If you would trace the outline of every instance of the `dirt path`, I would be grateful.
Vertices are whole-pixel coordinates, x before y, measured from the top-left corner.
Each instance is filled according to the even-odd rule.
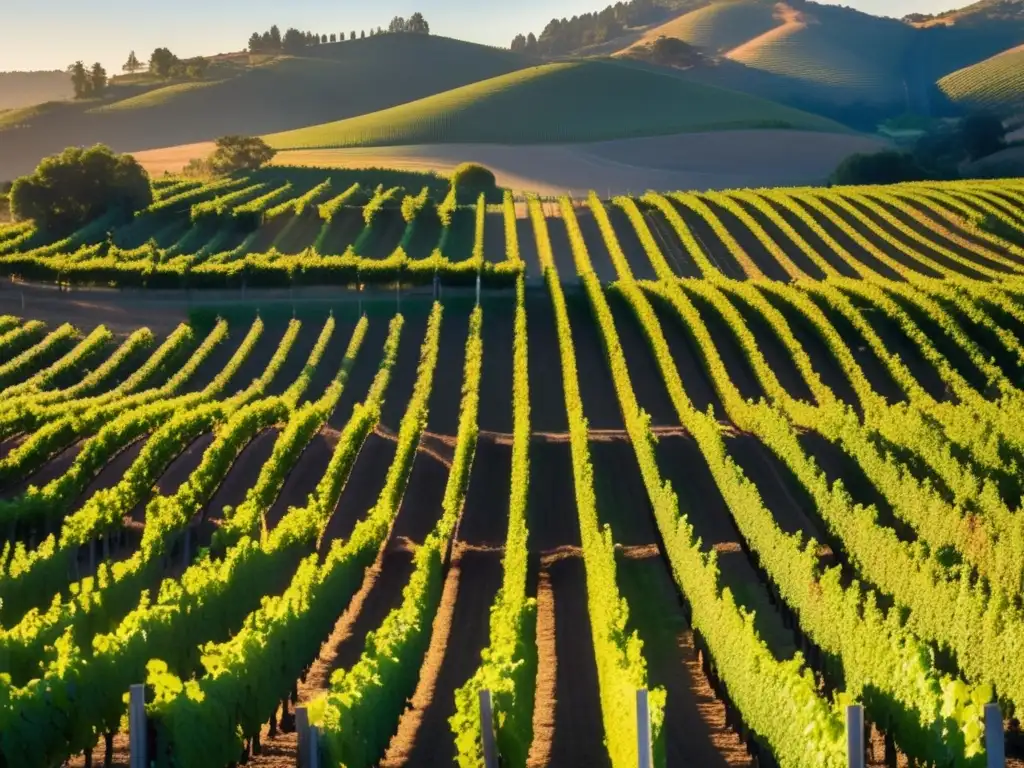
[[[751,259],[769,279],[784,281],[790,280],[788,274],[777,259],[768,251],[766,247],[742,221],[732,213],[710,199],[702,198],[703,201],[718,218],[729,233],[739,244]]]
[[[725,276],[744,281],[748,277],[739,263],[709,224],[702,216],[687,206],[671,198],[667,198],[691,232],[707,258]]]
[[[674,309],[654,298],[651,302],[686,392],[695,408],[704,413],[710,405],[716,417],[720,420],[727,418],[724,406],[713,385],[705,367],[699,347],[692,337]]]
[[[717,308],[693,292],[687,292],[688,296],[695,307],[708,331],[729,375],[729,379],[736,387],[744,398],[757,400],[765,396],[763,387],[746,357],[738,339]],[[682,318],[676,314],[677,322],[683,322]]]
[[[763,297],[783,315],[797,341],[810,357],[812,366],[823,382],[837,398],[861,412],[861,408],[859,400],[848,378],[835,357],[810,323],[801,313],[786,301],[779,299],[768,293],[764,293]]]
[[[455,758],[454,738],[448,723],[455,710],[454,693],[474,673],[480,662],[480,653],[489,641],[489,611],[502,580],[502,552],[507,524],[511,465],[511,446],[486,437],[479,442],[465,507],[446,580],[441,604],[433,624],[430,646],[422,667],[416,691],[382,762],[381,766],[451,766]]]
[[[732,202],[741,208],[763,228],[770,239],[776,243],[797,266],[813,279],[825,279],[825,272],[806,255],[782,230],[775,222],[766,216],[759,210],[745,201],[735,197],[731,197]]]
[[[607,282],[617,279],[617,274],[601,231],[589,205],[581,204],[575,208],[575,213],[588,253],[593,268],[598,278],[603,282]]]
[[[847,294],[852,302],[883,343],[888,351],[899,358],[922,387],[940,402],[955,400],[954,396],[936,369],[924,356],[919,346],[909,339],[897,322],[886,317],[871,304],[857,297]]]
[[[699,665],[676,586],[666,561],[659,554],[659,537],[632,445],[625,439],[590,440],[600,522],[610,526],[619,552],[618,582],[630,607],[630,627],[637,630],[642,638],[651,683],[667,690],[664,730],[668,764],[684,766],[750,765],[738,735],[726,727],[724,707],[709,706],[715,701],[708,680],[692,673]],[[585,412],[590,423],[607,423],[613,428],[623,428],[618,402],[603,351],[599,331],[592,319],[582,314],[571,318]]]
[[[867,343],[863,336],[843,314],[833,309],[824,301],[809,295],[810,299],[816,303],[829,322],[836,330],[851,353],[855,361],[863,372],[872,390],[886,398],[889,403],[905,402],[907,396],[893,378],[886,366]],[[811,330],[815,337],[821,340],[821,344],[825,346],[825,342],[816,330]]]
[[[814,251],[843,276],[856,278],[860,276],[856,270],[836,253],[812,230],[805,224],[803,220],[788,209],[767,197],[761,197],[763,202],[772,209],[808,243]],[[811,275],[821,274],[819,269],[806,258],[801,262],[797,257],[798,247],[786,250],[792,259]],[[767,228],[770,223],[768,217],[761,215],[754,206],[736,197],[735,202],[743,207],[752,215],[758,218],[761,224]],[[770,233],[775,231],[775,225],[771,224]]]
[[[497,263],[504,261],[507,255],[507,245],[504,216],[503,212],[489,212],[485,215],[484,230],[484,257],[488,262]]]
[[[742,298],[725,293],[726,299],[739,313],[748,329],[754,336],[759,350],[767,360],[771,369],[783,387],[792,397],[816,405],[816,400],[802,374],[798,368],[789,350],[782,342],[760,312],[748,305]]]
[[[409,709],[405,711],[382,766],[452,766],[456,756],[453,736],[447,721],[455,712],[454,694],[479,667],[480,653],[489,641],[489,611],[503,578],[502,557],[507,530],[511,487],[511,438],[483,434],[478,441],[463,514],[458,527],[440,607],[434,621],[430,644]],[[499,308],[497,312],[487,311],[483,322],[484,361],[479,422],[484,428],[511,429],[512,384],[511,371],[512,343],[512,319]],[[457,381],[435,382],[435,393],[440,383],[446,388],[459,386]],[[465,333],[445,341],[462,343]],[[432,428],[436,411],[431,407]],[[439,358],[439,374],[444,361]]]
[[[661,211],[653,208],[643,209],[645,220],[662,253],[677,276],[681,277],[698,278],[702,276],[701,271]]]

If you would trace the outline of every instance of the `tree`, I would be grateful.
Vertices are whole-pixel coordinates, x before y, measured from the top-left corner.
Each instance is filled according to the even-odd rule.
[[[405,19],[400,16],[395,16],[391,21],[388,28],[388,33],[401,33],[407,31],[407,24]]]
[[[509,49],[515,52],[521,52],[525,51],[527,42],[525,36],[521,34],[517,34],[513,39]]]
[[[329,40],[332,44],[337,42],[337,37],[336,33],[331,33],[329,37]]]
[[[526,42],[526,46],[525,51],[531,53],[536,53],[538,46],[538,42],[536,37],[532,31],[527,35]]]
[[[277,25],[273,25],[269,31],[269,43],[271,48],[275,50],[281,49],[283,44],[281,32]]]
[[[161,78],[168,78],[171,74],[172,69],[178,62],[178,58],[168,48],[156,48],[150,58],[150,71],[157,76]]]
[[[350,36],[349,39],[351,40],[355,40],[356,38],[356,33],[354,30],[350,32]]]
[[[831,177],[831,183],[839,185],[864,185],[889,184],[910,181],[926,180],[930,174],[918,164],[912,155],[892,150],[886,150],[875,153],[858,153],[850,156],[843,160]]]
[[[141,63],[138,59],[134,50],[132,50],[128,58],[127,62],[123,65],[122,70],[131,74],[133,74],[143,67]]]
[[[102,95],[106,88],[108,83],[107,73],[100,63],[96,62],[92,67],[89,80],[91,95],[96,96]]]
[[[75,99],[81,99],[86,98],[90,95],[91,85],[89,73],[86,69],[82,61],[77,61],[68,68],[73,88]]]
[[[261,35],[255,31],[249,39],[247,47],[250,53],[258,53],[263,49]]]
[[[287,53],[297,53],[306,47],[306,38],[305,34],[294,28],[289,28],[285,34],[282,43],[282,49]]]
[[[250,137],[235,135],[229,135],[217,139],[215,151],[207,161],[211,172],[218,174],[227,174],[239,171],[253,171],[268,163],[276,155],[276,151],[270,147],[260,137]]]
[[[994,114],[988,113],[975,113],[964,118],[961,123],[960,129],[963,145],[969,160],[977,160],[999,151],[1005,147],[1005,137],[1006,131],[1001,118]]]
[[[185,74],[191,79],[196,80],[200,80],[204,78],[208,71],[210,63],[209,60],[203,57],[196,57],[185,62],[186,66]]]
[[[429,25],[421,12],[414,12],[406,24],[406,31],[412,33],[430,35],[430,30]]]
[[[360,39],[364,39],[366,38],[366,34],[365,30],[362,30],[360,34]]]
[[[117,155],[106,146],[98,145],[88,149],[77,147],[67,149],[61,154],[45,158],[31,175],[15,180],[10,195],[11,210],[18,220],[34,220],[37,226],[58,236],[65,236],[88,223],[107,214],[118,214],[125,218],[151,204],[153,197],[148,174],[131,155]]]

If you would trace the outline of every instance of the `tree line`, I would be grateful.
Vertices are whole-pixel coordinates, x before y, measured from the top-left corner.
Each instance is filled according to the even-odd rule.
[[[247,48],[250,53],[278,53],[295,54],[308,47],[321,44],[344,42],[346,38],[346,32],[320,34],[309,31],[304,32],[294,28],[288,28],[282,35],[279,26],[275,25],[265,32],[254,32],[249,38]],[[360,39],[381,34],[398,33],[430,34],[430,27],[422,13],[416,12],[407,19],[399,16],[394,17],[386,30],[379,26],[375,29],[371,28],[368,35],[365,29],[358,34]],[[357,31],[351,30],[348,34],[347,40],[357,40]]]
[[[513,51],[542,56],[567,54],[585,47],[602,43],[622,35],[627,28],[653,24],[667,19],[672,15],[704,4],[703,0],[630,0],[626,3],[621,0],[601,11],[574,16],[570,19],[552,19],[545,27],[538,38],[534,33],[516,35],[510,46]]]
[[[163,47],[154,50],[147,64],[142,63],[133,50],[122,68],[125,73],[135,74],[144,69],[161,79],[176,78],[187,78],[199,80],[206,76],[209,66],[209,60],[203,57],[195,57],[182,60],[167,48]],[[108,74],[103,66],[98,62],[88,69],[82,61],[78,61],[67,68],[76,99],[95,98],[103,95],[109,84]]]

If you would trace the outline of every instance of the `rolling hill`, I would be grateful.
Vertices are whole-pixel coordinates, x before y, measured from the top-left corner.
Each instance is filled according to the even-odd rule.
[[[297,128],[369,113],[531,66],[535,60],[509,51],[437,36],[384,35],[370,38],[308,48],[303,56],[253,57],[244,54],[214,59],[207,81],[164,83],[147,78],[115,79],[107,97],[100,101],[70,102],[40,111],[28,111],[0,124],[0,180],[30,171],[41,157],[71,145],[105,143],[120,151],[133,151],[205,140],[229,133],[260,134]]]
[[[628,56],[637,48],[662,36],[678,38],[701,49],[709,58],[707,66],[689,68],[684,76],[697,81],[757,95],[870,129],[877,118],[909,111],[935,114],[945,101],[935,82],[944,76],[1024,43],[1024,4],[1006,0],[987,0],[943,17],[880,18],[845,7],[794,0],[788,3],[771,0],[719,0],[646,31],[639,39],[627,39],[615,56]]]
[[[464,142],[505,143],[544,143],[592,141],[720,129],[769,127],[829,131],[844,131],[837,123],[754,97],[692,83],[670,76],[605,61],[577,61],[545,64],[469,85],[404,105],[355,118],[267,136],[268,143],[280,149],[313,148]]]
[[[957,102],[971,106],[996,109],[1005,112],[1024,113],[1024,46],[1020,46],[973,65],[956,71],[939,80],[939,86],[948,97]]]

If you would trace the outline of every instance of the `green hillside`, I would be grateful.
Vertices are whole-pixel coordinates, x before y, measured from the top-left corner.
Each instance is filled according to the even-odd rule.
[[[198,142],[233,133],[258,134],[287,130],[374,112],[481,80],[516,71],[536,63],[533,59],[510,51],[431,35],[396,34],[307,48],[301,56],[266,57],[241,54],[213,58],[208,79],[198,83],[157,81],[147,76],[124,81],[118,77],[105,100],[62,104],[60,108],[25,115],[14,131],[0,119],[0,180],[32,170],[39,158],[72,145],[104,142],[119,151],[135,151]]]
[[[970,106],[996,109],[1007,113],[1024,111],[1024,45],[947,75],[939,81],[939,86],[946,95],[953,100]]]
[[[688,82],[682,79],[604,61],[550,63],[470,85],[406,105],[355,118],[268,136],[266,140],[279,149],[316,148],[455,142],[528,143],[593,141],[626,137],[733,128],[786,127],[828,131],[844,130],[833,122],[757,98]]]

